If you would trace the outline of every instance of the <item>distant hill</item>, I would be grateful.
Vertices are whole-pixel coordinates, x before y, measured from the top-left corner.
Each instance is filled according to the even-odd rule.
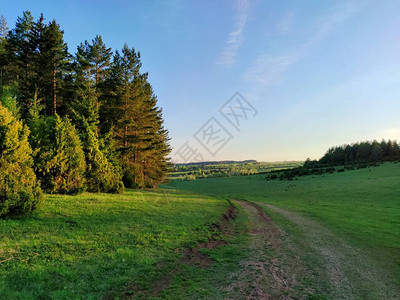
[[[170,178],[180,178],[186,180],[191,180],[203,178],[218,177],[225,177],[243,175],[250,175],[270,172],[276,170],[295,168],[303,165],[303,162],[296,161],[288,162],[258,162],[255,160],[245,160],[241,161],[227,160],[222,161],[212,161],[181,164],[174,164],[171,169]]]
[[[226,160],[222,161],[209,161],[199,162],[181,163],[174,164],[177,166],[189,166],[208,165],[214,165],[227,164],[225,165],[234,164],[240,164],[257,163],[257,161],[255,160],[247,160],[239,161],[229,160]]]

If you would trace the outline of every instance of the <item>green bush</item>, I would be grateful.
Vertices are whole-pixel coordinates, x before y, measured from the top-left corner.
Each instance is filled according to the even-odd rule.
[[[107,158],[105,154],[100,149],[98,135],[92,130],[87,121],[84,121],[84,131],[82,134],[82,139],[86,156],[87,170],[86,174],[88,191],[95,192],[122,193],[124,189],[124,186],[120,174]]]
[[[32,167],[33,161],[31,156],[32,151],[28,142],[29,131],[27,127],[23,126],[22,122],[16,119],[9,110],[0,104],[0,216],[15,213],[25,213],[37,207],[43,199],[41,191]]]
[[[57,116],[42,118],[38,119],[35,127],[35,135],[32,139],[32,143],[35,150],[34,159],[36,172],[41,181],[43,189],[49,193],[76,194],[85,190],[85,174],[86,168],[85,157],[80,140],[75,128],[68,118],[61,118]]]

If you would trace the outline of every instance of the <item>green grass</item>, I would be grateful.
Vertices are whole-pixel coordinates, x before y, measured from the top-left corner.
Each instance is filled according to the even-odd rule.
[[[0,220],[0,299],[98,299],[106,296],[113,298],[129,293],[133,286],[142,292],[143,297],[151,295],[152,283],[167,275],[172,266],[179,264],[183,249],[193,247],[199,243],[208,240],[210,233],[210,225],[217,222],[228,206],[228,202],[215,198],[183,193],[176,194],[165,190],[158,191],[127,191],[124,195],[88,194],[77,196],[47,196],[44,206],[28,217]]]
[[[240,262],[248,256],[248,245],[247,226],[249,222],[247,215],[241,213],[240,208],[237,208],[238,215],[231,223],[231,234],[222,238],[228,243],[223,246],[211,249],[202,249],[201,252],[207,255],[210,259],[211,263],[205,267],[200,267],[195,264],[179,262],[169,269],[175,270],[170,286],[157,296],[162,299],[239,299],[242,297],[236,291],[232,291],[227,288],[231,283],[232,279],[231,277],[232,273],[237,272],[241,269]]]
[[[292,181],[267,181],[263,175],[203,179],[192,181],[175,180],[168,185],[179,190],[163,189],[156,191],[126,191],[124,195],[91,194],[87,193],[77,196],[47,196],[43,206],[27,217],[0,219],[0,299],[122,299],[126,298],[141,299],[157,298],[166,299],[202,299],[241,298],[237,291],[227,289],[235,274],[242,271],[241,261],[246,260],[249,254],[249,216],[238,208],[238,216],[232,223],[233,234],[221,237],[229,244],[217,248],[199,250],[210,258],[211,263],[204,267],[182,259],[184,250],[195,247],[198,243],[207,241],[214,233],[209,226],[218,222],[229,205],[225,199],[236,198],[267,203],[301,214],[317,221],[352,245],[361,249],[387,270],[387,274],[396,282],[400,281],[400,164],[387,163],[379,167],[317,176],[305,176]],[[288,246],[288,255],[298,255],[311,273],[300,283],[303,287],[309,285],[315,293],[311,296],[324,298],[330,291],[319,258],[305,241],[303,232],[287,219],[271,211],[270,216],[287,234],[283,244]]]
[[[321,223],[337,234],[341,236],[350,244],[364,250],[387,270],[388,274],[396,282],[400,282],[400,164],[387,163],[383,166],[318,176],[305,176],[292,181],[265,181],[265,175],[242,176],[226,178],[205,179],[193,181],[176,181],[172,183],[180,189],[192,191],[198,193],[217,195],[229,198],[237,198],[263,202],[271,204],[300,213]]]

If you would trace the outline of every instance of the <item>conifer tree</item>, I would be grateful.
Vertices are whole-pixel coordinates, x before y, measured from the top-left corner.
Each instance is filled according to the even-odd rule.
[[[79,88],[78,97],[72,107],[72,115],[74,120],[77,125],[86,159],[87,169],[86,174],[88,191],[95,192],[123,192],[123,184],[121,179],[121,175],[117,167],[113,166],[108,159],[106,155],[102,150],[102,142],[98,134],[98,127],[99,119],[96,92],[90,87],[90,83],[88,81],[84,88]]]
[[[92,41],[91,45],[86,41],[78,46],[77,51],[76,58],[76,62],[77,80],[78,84],[84,81],[89,81],[92,85],[99,96],[101,95],[102,85],[107,74],[108,74],[112,52],[111,48],[107,48],[103,41],[101,36],[97,35]],[[95,105],[99,106],[98,98]]]
[[[63,73],[67,69],[70,57],[69,55],[67,46],[63,39],[64,31],[60,30],[59,26],[54,19],[44,30],[41,44],[39,46],[41,56],[40,63],[40,67],[44,69],[43,80],[44,90],[46,95],[45,102],[47,115],[55,115],[57,112],[57,108],[59,104],[57,101],[58,92]]]
[[[42,13],[40,17],[34,24],[30,33],[30,45],[31,51],[33,55],[31,63],[34,71],[33,74],[34,83],[33,84],[33,94],[29,95],[27,100],[28,106],[23,108],[25,118],[29,118],[29,114],[32,110],[34,111],[40,107],[42,109],[37,113],[44,113],[45,105],[46,94],[45,81],[46,76],[45,59],[42,52],[43,48],[43,41],[44,31],[46,30],[46,26],[44,23],[44,18]]]
[[[8,109],[4,107],[0,103],[0,217],[12,213],[25,213],[37,207],[42,201],[42,194],[34,172],[32,168],[32,151],[29,145],[28,140],[29,131],[27,127],[23,125],[21,121],[17,120]]]
[[[7,84],[16,83],[18,87],[17,101],[20,108],[22,117],[24,118],[30,105],[29,100],[33,98],[35,87],[34,82],[35,84],[36,75],[34,65],[33,65],[35,53],[32,44],[32,30],[34,26],[33,17],[29,11],[24,11],[22,17],[18,17],[15,27],[10,33],[7,38],[6,49],[7,64],[6,64],[8,73]]]
[[[8,31],[7,22],[5,18],[1,14],[0,19],[0,39],[5,39],[7,37]]]
[[[12,85],[8,86],[3,86],[2,91],[0,94],[0,103],[6,108],[15,116],[17,116],[19,112],[16,99],[17,89],[15,85]]]
[[[93,70],[92,72],[93,74],[95,86],[97,92],[100,84],[101,85],[104,80],[104,77],[107,75],[109,66],[110,66],[110,61],[112,54],[111,48],[107,48],[103,41],[101,36],[97,35],[92,41],[92,43],[89,47],[90,51],[89,52],[90,56],[89,57],[89,62]]]
[[[125,45],[122,51],[122,55],[117,51],[114,57],[110,80],[107,85],[111,87],[109,101],[106,105],[110,110],[104,115],[104,119],[115,128],[115,137],[120,152],[124,175],[124,184],[128,187],[155,187],[164,178],[167,171],[167,161],[166,157],[170,151],[168,143],[168,133],[163,127],[162,112],[157,106],[157,100],[150,85],[147,80],[148,75],[140,73],[141,62],[139,53]]]
[[[157,99],[149,82],[147,73],[141,73],[140,53],[125,45],[121,52],[116,52],[111,60],[112,52],[104,43],[101,36],[97,36],[90,42],[85,41],[78,47],[74,64],[71,64],[67,46],[63,39],[63,32],[55,20],[45,25],[43,14],[35,23],[30,12],[26,10],[18,20],[8,36],[5,35],[5,22],[0,18],[0,101],[16,114],[18,113],[31,130],[29,141],[34,149],[35,172],[42,181],[43,187],[48,192],[74,193],[83,190],[83,183],[87,178],[87,186],[90,191],[100,191],[111,192],[120,191],[122,174],[126,185],[130,187],[153,187],[163,180],[167,171],[167,156],[170,151],[168,133],[163,127],[162,112],[157,106]],[[68,112],[76,127],[65,117]]]
[[[48,117],[39,117],[39,121],[36,122],[35,132],[33,132],[32,144],[35,151],[34,157],[36,174],[42,183],[42,188],[47,192],[51,193],[74,194],[81,192],[85,190],[85,176],[86,166],[84,153],[82,147],[81,142],[75,128],[68,118],[61,118],[57,115]]]
[[[3,85],[5,73],[5,68],[7,64],[6,46],[7,40],[8,30],[7,23],[4,17],[0,15],[0,96],[3,90]]]

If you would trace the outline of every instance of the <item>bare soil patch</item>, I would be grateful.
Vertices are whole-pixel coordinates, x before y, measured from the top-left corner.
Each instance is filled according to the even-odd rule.
[[[228,208],[226,212],[221,218],[219,222],[210,226],[210,229],[213,233],[208,241],[200,244],[193,248],[187,248],[182,251],[183,256],[180,260],[181,263],[189,264],[201,268],[205,268],[209,266],[213,263],[209,256],[199,251],[202,249],[213,249],[227,244],[225,240],[221,239],[221,235],[224,236],[229,235],[232,231],[230,221],[234,219],[236,215],[235,207],[231,205]],[[164,276],[153,282],[150,289],[145,289],[134,283],[129,285],[125,293],[125,299],[138,298],[151,298],[160,296],[163,290],[167,289],[171,285],[173,277],[180,271],[177,269],[172,269],[168,271],[168,276]],[[155,265],[155,269],[164,270],[169,267],[162,263]]]
[[[244,299],[287,299],[302,298],[297,291],[297,282],[296,275],[302,273],[303,267],[298,257],[289,257],[286,252],[282,244],[285,234],[272,220],[261,207],[256,204],[251,202],[235,200],[236,203],[242,207],[244,211],[248,216],[249,222],[248,231],[250,236],[249,253],[248,259],[241,262],[241,271],[231,275],[232,283],[227,287],[227,291]]]
[[[199,251],[201,249],[211,249],[219,247],[227,244],[225,240],[221,239],[221,234],[225,236],[231,234],[232,227],[230,221],[234,219],[236,215],[235,209],[231,204],[228,208],[225,214],[220,219],[219,223],[211,225],[211,230],[213,233],[210,239],[206,242],[198,244],[195,248],[189,249],[184,249],[184,256],[182,259],[183,262],[192,264],[201,267],[205,267],[211,264],[212,260],[205,254]]]

